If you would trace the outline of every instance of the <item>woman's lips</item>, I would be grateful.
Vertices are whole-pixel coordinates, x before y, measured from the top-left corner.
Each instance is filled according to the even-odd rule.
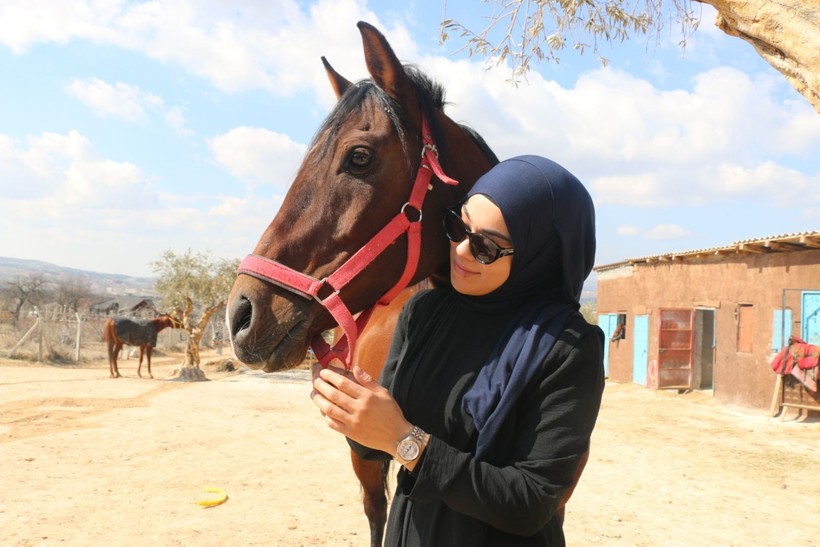
[[[468,276],[475,275],[475,273],[461,266],[457,260],[454,260],[453,264],[453,268],[458,275],[464,277]]]

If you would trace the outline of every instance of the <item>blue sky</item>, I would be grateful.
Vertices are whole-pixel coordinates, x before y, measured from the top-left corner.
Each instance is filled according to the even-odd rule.
[[[536,65],[524,84],[510,86],[508,66],[487,70],[484,59],[466,57],[457,36],[439,45],[439,23],[444,17],[444,1],[409,2],[399,9],[390,1],[321,0],[316,2],[196,1],[129,2],[109,0],[60,2],[9,0],[0,5],[0,254],[102,272],[152,276],[150,263],[168,249],[206,251],[227,259],[248,254],[278,208],[311,137],[335,101],[319,58],[322,54],[351,81],[366,77],[356,21],[366,20],[382,30],[401,59],[417,65],[445,85],[450,116],[477,129],[501,158],[530,153],[545,155],[565,165],[587,185],[596,203],[598,224],[598,265],[649,255],[726,245],[738,240],[820,229],[820,115],[746,43],[714,28],[714,10],[704,6],[701,26],[682,51],[673,32],[656,42],[640,37],[626,44],[601,48],[610,65],[603,67],[592,53],[563,52],[561,62]],[[478,24],[489,7],[480,1],[447,1],[447,17]]]

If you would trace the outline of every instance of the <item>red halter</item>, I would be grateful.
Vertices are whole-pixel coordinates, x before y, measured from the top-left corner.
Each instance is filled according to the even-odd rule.
[[[415,274],[421,250],[421,226],[423,202],[428,191],[432,189],[430,182],[433,172],[444,184],[455,185],[459,183],[445,174],[438,160],[438,152],[427,121],[423,115],[422,120],[422,143],[421,162],[409,199],[401,208],[400,212],[368,242],[331,275],[320,280],[295,270],[280,263],[258,255],[248,255],[240,264],[236,272],[247,274],[275,284],[307,298],[314,298],[325,307],[344,332],[344,336],[331,348],[319,333],[311,342],[311,347],[322,366],[327,366],[332,359],[341,359],[346,369],[350,369],[354,346],[359,334],[367,323],[375,305],[365,310],[355,319],[347,306],[340,298],[340,291],[389,246],[395,242],[403,233],[407,233],[407,258],[404,271],[397,283],[379,299],[378,304],[387,304],[407,287]],[[326,285],[334,292],[324,298],[319,294]],[[415,215],[408,215],[408,208],[415,210]],[[410,216],[417,217],[413,221]]]

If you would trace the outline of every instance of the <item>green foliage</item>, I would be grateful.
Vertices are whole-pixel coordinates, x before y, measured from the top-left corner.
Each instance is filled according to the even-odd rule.
[[[195,309],[210,310],[224,306],[235,278],[238,260],[216,259],[205,253],[195,253],[188,249],[184,254],[178,254],[170,250],[165,251],[161,258],[151,263],[152,269],[158,276],[155,285],[156,290],[160,293],[165,308],[175,310],[174,316],[181,317],[182,313],[188,314]]]
[[[680,45],[685,46],[686,38],[698,27],[699,19],[694,13],[689,0],[482,0],[492,6],[492,12],[484,29],[477,31],[468,28],[455,19],[446,18],[447,4],[445,0],[445,18],[440,24],[440,42],[446,42],[454,32],[467,41],[465,47],[470,56],[478,55],[492,59],[495,67],[509,59],[512,63],[513,75],[512,80],[516,82],[528,72],[532,60],[560,62],[560,55],[568,45],[581,54],[590,48],[597,56],[605,66],[608,61],[600,55],[599,43],[623,42],[635,34],[646,35],[653,31],[658,37],[667,20],[674,21],[680,25],[683,37]]]
[[[587,322],[594,325],[598,325],[597,310],[597,300],[589,300],[581,303],[580,311],[583,316]]]

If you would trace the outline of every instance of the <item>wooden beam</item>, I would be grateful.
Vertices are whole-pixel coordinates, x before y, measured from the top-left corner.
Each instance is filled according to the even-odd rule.
[[[814,235],[804,235],[800,237],[799,242],[807,247],[812,248],[820,248],[820,236]]]
[[[758,253],[769,253],[774,250],[765,245],[757,243],[744,243],[739,245],[738,250],[739,252]]]
[[[799,244],[792,243],[781,241],[767,241],[765,245],[767,247],[773,251],[779,251],[783,252],[803,250],[805,247]]]

